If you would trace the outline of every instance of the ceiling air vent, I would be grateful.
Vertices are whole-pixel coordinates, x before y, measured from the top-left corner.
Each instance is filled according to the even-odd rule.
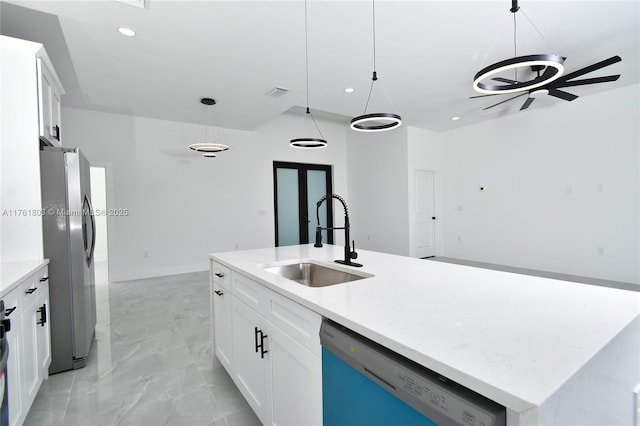
[[[144,9],[148,7],[148,4],[149,0],[115,0],[117,1],[125,4]]]
[[[265,94],[268,96],[275,97],[280,97],[284,95],[290,91],[290,89],[276,86]]]

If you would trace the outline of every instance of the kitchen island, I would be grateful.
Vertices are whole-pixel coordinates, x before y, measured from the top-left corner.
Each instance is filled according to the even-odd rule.
[[[459,265],[436,262],[361,250],[358,259],[364,266],[360,268],[345,267],[332,262],[343,257],[343,247],[326,245],[322,248],[304,245],[211,254],[211,259],[322,316],[330,319],[506,407],[508,425],[595,425],[634,424],[634,389],[640,382],[640,293]],[[301,260],[324,262],[333,267],[374,275],[369,278],[321,288],[307,287],[264,270],[267,266]]]

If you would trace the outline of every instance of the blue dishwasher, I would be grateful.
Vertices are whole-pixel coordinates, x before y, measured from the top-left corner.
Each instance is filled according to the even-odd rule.
[[[387,425],[462,426],[506,426],[506,408],[401,356],[378,344],[330,320],[323,320],[320,335],[322,346],[323,422],[325,426]]]

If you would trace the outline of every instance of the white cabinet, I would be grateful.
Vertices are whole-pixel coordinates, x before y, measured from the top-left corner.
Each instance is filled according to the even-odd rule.
[[[212,340],[213,344],[212,351],[218,358],[227,371],[231,374],[233,366],[232,361],[233,352],[232,327],[232,297],[230,281],[231,277],[230,270],[222,265],[212,261],[210,264],[210,304],[212,311]]]
[[[235,297],[233,303],[233,325],[235,358],[234,363],[235,370],[234,381],[260,420],[265,424],[269,424],[269,411],[267,389],[267,364],[269,360],[268,340],[269,336],[264,318],[260,314]]]
[[[226,369],[231,372],[233,368],[232,360],[233,354],[233,340],[232,317],[232,293],[214,281],[213,286],[213,317],[214,333],[216,337],[216,342],[214,351],[219,360]]]
[[[26,417],[28,411],[44,379],[48,377],[48,369],[51,361],[50,334],[48,319],[49,299],[48,268],[45,266],[25,279],[13,290],[3,297],[5,304],[5,316],[11,320],[11,329],[8,333],[9,344],[8,377],[10,425],[21,425]]]
[[[269,344],[270,366],[267,370],[267,386],[272,392],[271,418],[273,425],[322,425],[322,376],[321,359],[316,355],[275,326],[268,328],[269,336]]]
[[[39,134],[40,138],[55,146],[61,146],[61,94],[64,93],[55,73],[40,56],[37,60],[38,86],[38,103],[39,125]]]
[[[20,289],[16,288],[3,298],[5,305],[5,318],[10,320],[11,327],[10,331],[6,334],[9,346],[8,369],[7,373],[9,400],[10,426],[18,425],[18,419],[24,419],[22,396],[22,387],[21,376],[23,356],[20,338],[22,335],[22,310]]]
[[[215,353],[263,424],[272,425],[322,425],[322,407],[321,350],[319,336],[321,316],[235,271],[230,270],[230,283],[226,288],[212,280],[213,313],[215,336]],[[229,278],[228,272],[218,270],[222,265],[211,261],[212,277],[214,269]],[[228,343],[232,341],[232,351],[229,358]],[[215,292],[216,288],[224,293],[219,297]],[[225,299],[231,292],[233,297]]]

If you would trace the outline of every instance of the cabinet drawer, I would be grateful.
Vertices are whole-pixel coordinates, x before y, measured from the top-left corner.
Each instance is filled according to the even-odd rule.
[[[321,353],[319,334],[321,323],[321,316],[305,307],[283,296],[266,289],[267,293],[267,304],[265,314],[266,318],[319,357]]]
[[[219,263],[214,261],[210,261],[210,271],[213,282],[219,285],[229,291],[231,291],[231,287],[230,283],[231,275],[230,269],[224,266]]]
[[[22,284],[18,288],[20,289],[19,293],[21,294],[21,304],[26,308],[36,301],[41,293],[44,291],[45,284],[48,284],[48,268],[44,267],[24,280]]]
[[[232,270],[232,294],[263,315],[264,315],[266,302],[265,293],[265,288],[261,285],[242,275]]]
[[[21,306],[22,295],[21,286],[14,289],[2,298],[4,302],[5,308],[5,317],[11,320],[12,328],[17,317],[18,319],[22,312]]]

